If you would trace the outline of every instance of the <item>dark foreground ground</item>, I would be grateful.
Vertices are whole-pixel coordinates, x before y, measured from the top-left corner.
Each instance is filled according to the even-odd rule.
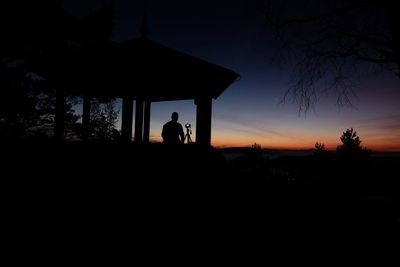
[[[326,224],[364,226],[372,226],[383,225],[400,226],[400,177],[399,173],[400,161],[400,155],[393,153],[372,153],[367,156],[341,156],[334,153],[329,153],[316,155],[306,152],[304,156],[283,156],[271,159],[260,152],[249,149],[240,156],[229,161],[230,166],[240,180],[251,179],[255,180],[255,184],[261,185],[270,203],[276,202],[276,207],[284,207],[287,216],[297,216],[298,221]]]
[[[241,232],[255,233],[274,232],[278,229],[305,229],[302,227],[330,227],[339,225],[366,226],[372,229],[389,229],[399,227],[399,157],[373,157],[353,159],[328,156],[283,157],[268,160],[251,150],[234,159],[226,160],[221,151],[194,146],[166,147],[158,145],[144,146],[133,146],[64,144],[58,145],[3,147],[3,154],[1,179],[4,202],[4,220],[17,229],[19,233],[32,234],[54,233],[57,238],[60,233],[67,236],[76,233],[89,233],[98,237],[106,234],[121,235],[142,233],[162,235],[182,232],[199,236],[212,232],[224,233],[231,236]]]

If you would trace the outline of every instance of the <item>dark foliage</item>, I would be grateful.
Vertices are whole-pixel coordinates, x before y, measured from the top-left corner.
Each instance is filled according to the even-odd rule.
[[[10,1],[1,9],[0,28],[2,35],[0,43],[0,136],[1,142],[18,142],[23,139],[28,140],[42,139],[53,135],[56,89],[51,82],[51,77],[41,77],[35,74],[36,67],[31,64],[33,58],[39,59],[59,54],[74,46],[90,43],[107,41],[111,36],[113,7],[111,3],[106,2],[86,17],[76,18],[66,13],[62,8],[62,2],[57,0],[27,1]],[[76,102],[76,97],[70,96],[67,100],[65,120],[65,132],[66,138],[75,138],[80,131],[79,117],[74,114],[73,106]]]
[[[90,120],[91,136],[92,140],[99,141],[118,141],[119,137],[119,133],[116,127],[117,120],[119,112],[118,110],[115,110],[115,100],[111,99],[94,99],[91,104]]]
[[[357,134],[357,132],[353,130],[353,128],[349,129],[347,129],[342,135],[340,139],[341,139],[342,145],[338,146],[336,151],[340,154],[350,156],[365,155],[369,154],[367,149],[362,147],[360,138]]]
[[[315,145],[315,147],[313,151],[314,155],[318,157],[325,156],[329,155],[330,154],[325,148],[325,144],[323,143],[316,142]]]

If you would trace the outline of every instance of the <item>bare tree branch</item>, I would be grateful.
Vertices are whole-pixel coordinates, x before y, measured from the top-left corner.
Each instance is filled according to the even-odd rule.
[[[360,72],[364,71],[363,65],[366,63],[383,68],[388,68],[400,76],[400,62],[398,16],[393,10],[393,0],[387,0],[327,0],[323,2],[315,0],[299,0],[295,2],[282,0],[268,0],[267,5],[267,20],[276,38],[283,44],[276,56],[288,61],[294,61],[291,84],[284,96],[283,101],[290,99],[299,106],[299,112],[306,112],[317,103],[322,95],[332,91],[337,94],[337,105],[351,105],[351,101],[354,96],[353,90]]]

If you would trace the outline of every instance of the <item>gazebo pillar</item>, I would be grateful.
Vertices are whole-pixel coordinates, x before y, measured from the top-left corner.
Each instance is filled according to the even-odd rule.
[[[123,98],[122,109],[122,113],[121,134],[121,138],[123,142],[127,143],[131,142],[132,138],[132,127],[133,121],[132,123],[133,117],[133,98],[131,97],[125,97]]]
[[[83,102],[82,121],[82,140],[83,142],[87,142],[89,141],[90,131],[90,119],[91,101],[91,97],[87,95],[84,95],[83,98]]]
[[[211,130],[212,108],[212,99],[211,97],[207,98],[200,98],[195,100],[195,103],[197,107],[196,118],[196,143],[202,145],[210,146],[211,144]]]
[[[57,90],[56,95],[55,125],[54,130],[54,135],[56,140],[59,141],[63,141],[64,135],[64,123],[65,117],[66,99],[65,94],[59,90]]]
[[[143,142],[145,143],[149,143],[150,139],[150,124],[151,106],[151,101],[148,100],[144,102],[144,121],[143,138]]]
[[[142,143],[143,141],[143,100],[136,100],[136,104],[135,121],[135,132],[134,139],[135,143]]]

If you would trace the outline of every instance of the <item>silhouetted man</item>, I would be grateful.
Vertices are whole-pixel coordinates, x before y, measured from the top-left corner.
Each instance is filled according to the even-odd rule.
[[[162,137],[165,144],[182,144],[184,141],[184,133],[183,128],[181,124],[177,122],[179,117],[177,112],[173,112],[171,116],[171,121],[167,122],[163,127],[162,132]]]

